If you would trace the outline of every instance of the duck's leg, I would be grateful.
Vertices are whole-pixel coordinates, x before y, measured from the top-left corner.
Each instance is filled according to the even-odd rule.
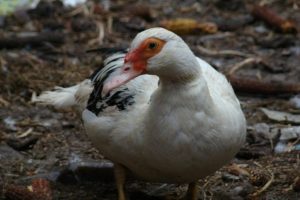
[[[197,182],[195,182],[197,181],[193,182],[188,185],[188,189],[186,195],[186,200],[196,200],[198,199],[198,195]]]
[[[125,169],[122,165],[114,163],[114,170],[115,178],[118,194],[118,200],[126,200],[124,188],[126,175]]]

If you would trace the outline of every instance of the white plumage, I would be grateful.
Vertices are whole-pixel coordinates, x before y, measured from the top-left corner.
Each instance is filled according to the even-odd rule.
[[[92,80],[86,80],[79,85],[42,94],[36,101],[60,107],[78,104],[82,108],[92,102],[94,103],[82,111],[82,118],[88,135],[96,147],[109,159],[126,167],[137,176],[146,180],[164,182],[190,183],[206,176],[215,171],[232,159],[244,142],[246,133],[246,122],[238,100],[226,78],[207,63],[194,55],[184,41],[178,35],[161,28],[153,28],[139,33],[130,46],[129,53],[139,49],[148,38],[156,38],[164,42],[161,50],[146,61],[146,75],[141,75],[114,89],[105,97],[100,94],[95,95],[95,91],[104,85],[110,83],[123,73],[124,54],[117,54],[105,61],[105,69],[97,73]],[[120,91],[113,105],[109,105],[113,95]],[[94,84],[94,91],[90,97],[93,87],[91,82],[97,82],[102,84]],[[106,73],[113,67],[113,72]],[[118,99],[122,104],[117,104]]]

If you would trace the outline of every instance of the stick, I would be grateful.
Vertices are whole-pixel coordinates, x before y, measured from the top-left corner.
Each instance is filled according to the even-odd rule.
[[[197,46],[198,50],[202,53],[210,56],[236,56],[245,57],[249,57],[252,55],[244,53],[238,51],[232,50],[222,50],[220,51],[208,49],[201,46]]]
[[[60,44],[64,43],[64,39],[65,35],[62,33],[44,32],[46,33],[35,33],[35,35],[25,36],[15,36],[17,35],[6,37],[0,38],[0,49],[3,48],[14,48],[23,47],[27,45],[35,46],[39,46],[45,43],[46,42]]]
[[[268,171],[270,175],[270,178],[268,182],[260,189],[250,196],[257,196],[267,190],[270,186],[274,180],[274,175],[269,169]]]
[[[274,11],[267,7],[266,6],[254,5],[252,8],[251,13],[253,16],[262,20],[269,25],[278,30],[279,30],[284,33],[297,33],[297,28],[295,24],[295,23],[290,20],[285,19],[280,16]]]
[[[295,93],[300,93],[300,84],[294,83],[289,83],[265,81],[258,80],[250,78],[240,77],[233,75],[227,75],[227,77],[229,81],[232,85],[235,91],[240,92],[257,94],[274,95],[290,94]]]
[[[262,62],[263,61],[259,58],[255,58],[251,57],[253,58],[248,58],[236,64],[231,67],[230,68],[227,73],[229,75],[233,75],[234,72],[235,74],[235,72],[243,67],[247,66],[246,65],[254,63],[255,64]]]

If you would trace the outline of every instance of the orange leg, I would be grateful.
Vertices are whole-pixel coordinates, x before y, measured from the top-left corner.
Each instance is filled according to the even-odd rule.
[[[114,163],[114,170],[115,178],[118,194],[118,200],[126,200],[124,187],[125,183],[126,175],[125,169],[122,165]]]
[[[193,182],[189,184],[188,189],[186,195],[186,200],[196,200],[198,199],[198,195],[197,182]]]

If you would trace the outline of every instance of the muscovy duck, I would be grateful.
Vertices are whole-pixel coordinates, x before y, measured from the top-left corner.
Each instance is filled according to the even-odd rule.
[[[223,75],[215,70],[206,62],[195,56],[183,39],[174,33],[162,28],[151,28],[140,33],[134,38],[127,52],[116,53],[106,59],[103,68],[98,70],[89,78],[77,85],[67,88],[57,88],[53,91],[44,92],[33,101],[55,106],[59,108],[77,105],[81,111],[83,120],[87,135],[104,156],[114,162],[117,187],[120,200],[125,200],[124,187],[126,169],[138,177],[147,181],[177,183],[190,183],[187,193],[188,199],[197,200],[196,181],[214,172],[232,159],[244,143],[246,134],[246,121],[238,100],[231,86]]]

